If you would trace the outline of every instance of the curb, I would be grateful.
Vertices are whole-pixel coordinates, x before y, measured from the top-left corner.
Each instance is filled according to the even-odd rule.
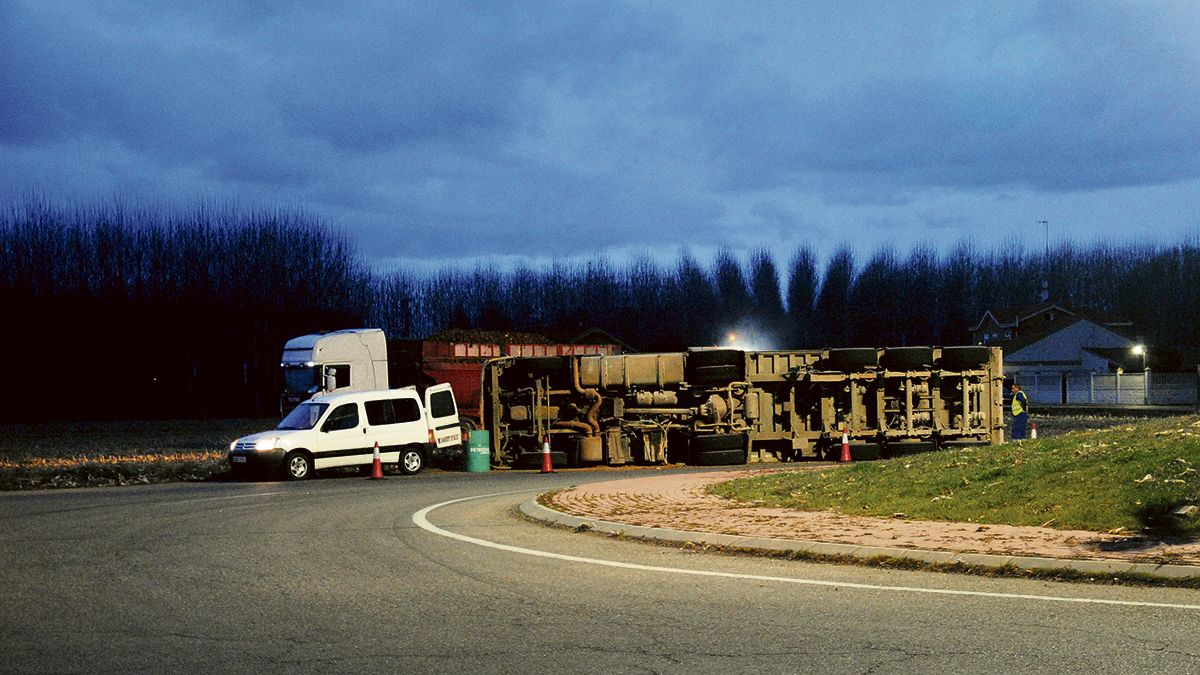
[[[1167,580],[1200,580],[1200,566],[1051,558],[973,553],[957,553],[944,551],[829,543],[805,540],[732,535],[641,526],[570,515],[538,504],[539,495],[529,498],[520,505],[521,512],[532,519],[548,524],[653,542],[679,544],[687,543],[736,548],[740,551],[759,555],[797,554],[855,558],[859,559],[892,558],[930,564],[958,564],[988,568],[1013,568],[1044,573],[1051,572],[1065,572],[1103,576],[1116,574],[1135,575]]]

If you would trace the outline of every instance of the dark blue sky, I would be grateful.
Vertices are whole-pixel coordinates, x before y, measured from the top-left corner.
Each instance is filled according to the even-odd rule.
[[[985,249],[1020,241],[1040,252],[1043,220],[1050,221],[1050,241],[1173,242],[1196,235],[1200,208],[1200,6],[1193,2],[729,2],[337,3],[290,1],[161,2],[0,0],[0,195],[36,191],[61,199],[121,198],[182,205],[200,199],[259,206],[301,207],[350,234],[376,267],[587,258],[600,254],[619,260],[644,253],[669,260],[683,247],[702,257],[723,246],[740,255],[767,245],[781,262],[804,242],[823,254],[845,241],[867,254],[880,245],[945,247],[966,239]]]

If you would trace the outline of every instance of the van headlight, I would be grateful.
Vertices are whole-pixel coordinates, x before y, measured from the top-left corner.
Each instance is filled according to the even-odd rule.
[[[235,440],[231,442],[229,448],[230,452],[232,452],[236,449],[237,443],[238,442],[235,438]]]
[[[255,447],[256,451],[267,451],[275,448],[279,439],[276,437],[267,438],[261,439],[255,442]]]

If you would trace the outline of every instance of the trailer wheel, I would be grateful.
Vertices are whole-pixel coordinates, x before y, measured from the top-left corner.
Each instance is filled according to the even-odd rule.
[[[413,447],[409,447],[401,450],[398,460],[397,465],[401,473],[405,475],[413,475],[418,473],[422,470],[424,463],[423,455],[420,449]]]
[[[846,348],[842,349],[833,349],[828,352],[828,356],[821,362],[821,369],[828,371],[839,371],[856,370],[868,367],[877,367],[879,363],[878,349],[873,348]]]
[[[563,367],[564,361],[561,357],[525,357],[519,359],[515,362],[513,367],[525,373],[527,373],[535,377],[539,377],[556,373],[560,371]]]
[[[313,460],[307,453],[300,451],[292,451],[286,455],[284,463],[285,475],[289,480],[303,480],[309,478],[313,472]]]
[[[928,452],[937,451],[937,444],[933,441],[896,441],[887,443],[884,449],[884,457],[889,458],[894,458]]]
[[[723,384],[744,379],[745,356],[743,351],[731,349],[705,349],[687,352],[685,366],[685,378],[688,383],[701,386],[717,384]]]
[[[543,454],[540,452],[524,452],[519,454],[513,463],[513,468],[518,469],[541,469],[543,465]],[[550,454],[553,467],[556,469],[566,468],[569,464],[569,459],[567,453],[562,451],[552,451]]]
[[[686,362],[689,369],[716,366],[740,366],[744,364],[745,355],[743,351],[732,349],[700,349],[687,351]]]
[[[738,465],[746,464],[747,460],[744,450],[724,450],[720,451],[710,451],[694,455],[693,464],[699,466],[715,466]]]
[[[560,357],[524,357],[516,359],[512,365],[504,369],[500,377],[503,388],[518,388],[529,385],[529,378],[538,378],[559,373],[565,369],[565,361]]]
[[[928,370],[934,366],[933,347],[901,347],[886,349],[880,360],[883,366],[890,370]]]
[[[722,385],[744,379],[739,367],[728,365],[698,367],[691,370],[687,380],[689,384],[702,386],[709,385]]]
[[[990,347],[980,346],[943,347],[939,365],[943,370],[954,370],[975,369],[988,363],[991,355]]]
[[[718,434],[714,435],[693,436],[690,443],[691,456],[689,464],[704,466],[745,464],[747,460],[746,449],[746,437],[742,434]]]

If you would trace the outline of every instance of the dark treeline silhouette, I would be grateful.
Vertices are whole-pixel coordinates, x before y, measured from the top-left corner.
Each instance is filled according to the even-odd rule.
[[[1200,353],[1196,293],[1200,285],[1200,246],[1191,241],[1174,246],[1062,244],[1045,255],[1013,245],[987,252],[963,243],[943,254],[924,246],[902,253],[886,247],[861,260],[843,246],[822,264],[809,246],[786,252],[757,250],[745,262],[723,250],[707,266],[686,253],[667,266],[645,258],[619,264],[600,259],[581,264],[556,263],[545,269],[448,269],[429,275],[369,272],[345,237],[301,212],[252,212],[202,206],[186,212],[114,205],[62,209],[32,199],[0,215],[0,304],[6,318],[0,344],[7,356],[4,418],[12,420],[169,417],[272,414],[280,387],[279,356],[285,339],[313,331],[362,326],[382,327],[390,337],[423,338],[452,327],[540,334],[565,341],[592,327],[601,327],[640,351],[660,351],[721,343],[735,332],[741,345],[757,348],[804,348],[968,343],[970,330],[986,309],[1036,303],[1045,278],[1053,301],[1131,320],[1143,338],[1187,367]]]
[[[317,327],[336,328],[360,324],[370,300],[370,280],[348,241],[297,213],[240,214],[236,210],[199,207],[185,214],[117,205],[63,210],[32,201],[7,211],[0,222],[0,303],[6,320],[0,334],[0,353],[5,354],[3,419],[16,420],[182,417],[253,414],[272,411],[277,405],[280,353],[284,339]]]

